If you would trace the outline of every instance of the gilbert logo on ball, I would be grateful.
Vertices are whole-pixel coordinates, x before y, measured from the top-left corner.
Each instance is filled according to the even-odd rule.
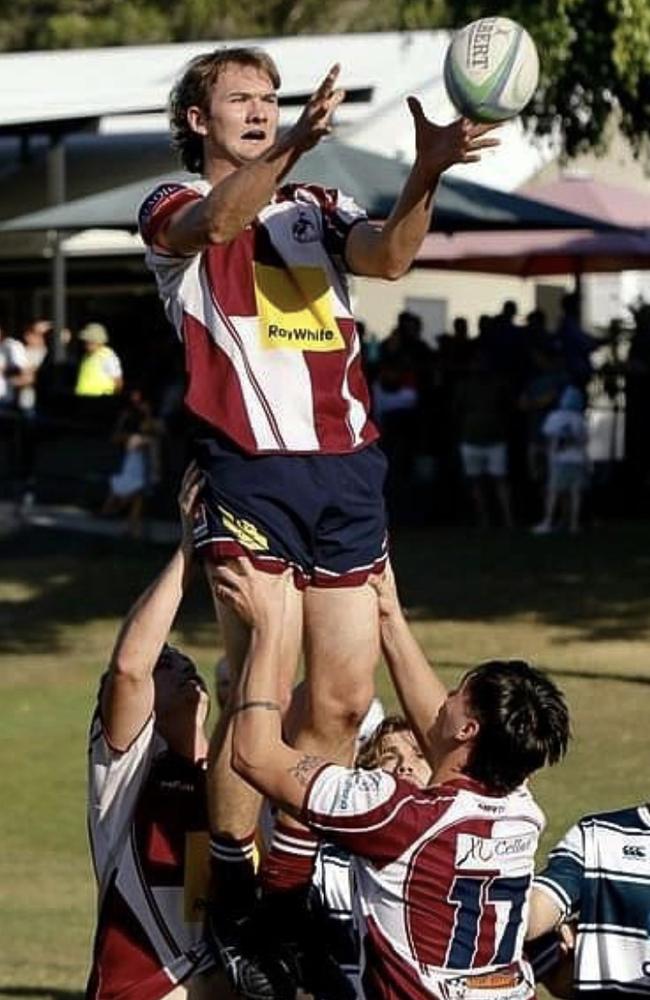
[[[484,122],[496,122],[514,117],[522,111],[533,95],[539,79],[539,60],[536,47],[531,37],[523,27],[510,19],[502,17],[490,17],[476,20],[454,34],[446,54],[444,72],[445,85],[450,99],[460,113],[475,121]]]

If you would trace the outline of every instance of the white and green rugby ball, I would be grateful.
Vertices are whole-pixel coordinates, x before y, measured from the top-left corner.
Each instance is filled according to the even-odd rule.
[[[450,100],[461,114],[477,122],[496,122],[514,117],[521,112],[530,100],[537,86],[539,75],[539,60],[537,50],[531,37],[522,26],[505,17],[486,17],[475,21],[456,32],[447,50],[444,69],[445,84]]]

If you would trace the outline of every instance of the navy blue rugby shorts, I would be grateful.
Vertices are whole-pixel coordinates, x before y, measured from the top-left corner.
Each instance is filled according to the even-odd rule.
[[[194,544],[199,555],[216,562],[246,554],[258,569],[282,573],[288,566],[293,569],[296,585],[326,587],[361,586],[370,574],[382,570],[387,558],[387,526],[383,492],[387,461],[377,443],[344,455],[317,454],[303,455],[247,455],[224,437],[211,436],[194,441],[195,456],[204,476],[204,490],[194,516]]]

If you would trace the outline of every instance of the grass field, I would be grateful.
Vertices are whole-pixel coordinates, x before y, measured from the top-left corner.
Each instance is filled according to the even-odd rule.
[[[0,802],[0,997],[78,1000],[82,995],[92,930],[94,902],[84,825],[85,735],[97,678],[105,663],[120,620],[130,602],[166,560],[166,549],[33,529],[2,539],[0,571]],[[535,780],[537,794],[550,819],[544,849],[582,813],[646,799],[650,758],[647,723],[650,676],[650,524],[610,526],[584,536],[535,538],[522,534],[482,534],[460,529],[398,534],[394,541],[394,557],[404,599],[420,639],[448,682],[474,662],[492,656],[526,656],[553,671],[565,689],[573,712],[575,739],[567,762]],[[176,641],[189,650],[208,676],[220,645],[206,593],[198,578],[178,621]],[[380,691],[388,705],[394,701],[384,674],[380,675]]]

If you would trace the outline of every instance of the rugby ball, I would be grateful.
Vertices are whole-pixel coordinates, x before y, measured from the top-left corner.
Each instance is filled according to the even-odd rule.
[[[461,114],[476,122],[498,122],[514,117],[521,112],[530,100],[537,86],[539,75],[539,60],[536,47],[529,33],[519,24],[507,18],[494,16],[476,20],[455,33],[447,50],[444,67],[444,81],[450,100]]]

